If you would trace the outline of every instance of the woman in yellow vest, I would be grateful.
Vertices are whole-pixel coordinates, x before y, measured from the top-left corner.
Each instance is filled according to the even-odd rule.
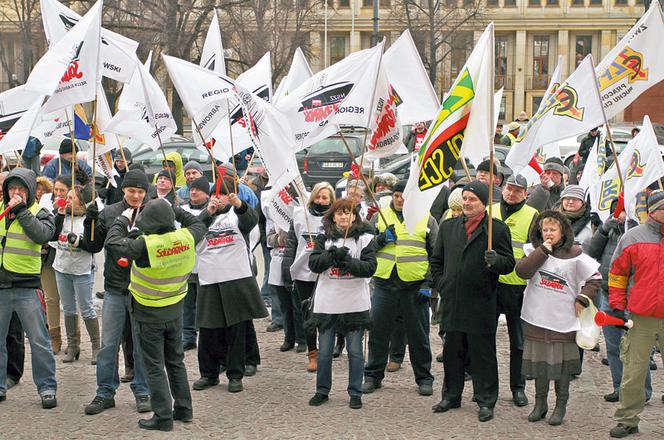
[[[182,340],[182,303],[187,291],[187,281],[195,262],[195,246],[205,235],[206,227],[197,217],[177,207],[173,207],[164,199],[156,199],[147,203],[136,219],[135,227],[130,231],[130,223],[135,216],[133,208],[128,208],[116,219],[107,235],[106,246],[118,255],[125,255],[131,266],[129,290],[132,295],[131,311],[141,346],[154,416],[150,419],[139,420],[139,428],[151,430],[172,431],[173,419],[189,423],[193,417],[192,405],[184,359]],[[176,221],[182,226],[178,229],[174,228]],[[170,389],[173,393],[174,403],[171,399]]]

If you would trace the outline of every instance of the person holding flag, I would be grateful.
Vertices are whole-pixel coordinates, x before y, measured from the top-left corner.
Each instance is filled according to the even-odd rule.
[[[438,291],[442,301],[442,315],[440,331],[445,333],[445,348],[443,353],[444,377],[442,400],[431,409],[437,413],[460,407],[464,384],[465,360],[469,357],[475,399],[480,409],[478,417],[481,423],[493,419],[494,407],[498,397],[498,369],[496,353],[496,339],[495,324],[497,305],[496,291],[500,275],[506,275],[513,271],[515,264],[509,229],[502,221],[490,218],[486,211],[490,191],[485,184],[474,180],[463,188],[463,215],[441,222],[434,250],[430,260],[430,268],[434,286]],[[492,221],[492,238],[488,233],[488,221]]]
[[[43,175],[53,181],[60,175],[71,175],[74,151],[74,147],[70,139],[63,139],[60,144],[59,149],[59,156],[50,160],[45,166],[42,173]],[[90,179],[92,175],[92,169],[87,163],[87,162],[81,159],[77,159],[74,165],[75,171],[79,172],[84,171]],[[76,149],[76,151],[80,151],[80,149]]]

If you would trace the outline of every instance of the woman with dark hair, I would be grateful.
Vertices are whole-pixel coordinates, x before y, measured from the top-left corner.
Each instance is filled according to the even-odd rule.
[[[536,404],[527,419],[532,422],[543,419],[548,411],[547,398],[550,380],[555,381],[556,405],[553,413],[549,420],[549,425],[560,425],[565,415],[571,377],[581,372],[581,361],[578,347],[575,342],[576,331],[580,328],[578,315],[595,297],[601,285],[601,276],[598,271],[599,263],[583,253],[580,246],[575,244],[573,226],[563,213],[549,210],[541,213],[534,221],[530,234],[530,243],[524,245],[525,257],[516,264],[516,274],[527,281],[521,316],[525,340],[523,356],[523,374],[534,376]]]
[[[345,335],[349,362],[349,377],[348,392],[350,396],[350,407],[354,409],[362,408],[362,383],[364,371],[364,358],[362,348],[364,330],[370,328],[370,295],[369,282],[376,269],[375,245],[372,226],[361,220],[355,213],[355,202],[348,199],[340,199],[333,204],[323,217],[323,233],[316,237],[314,249],[309,258],[308,266],[313,273],[320,274],[317,282],[313,300],[313,314],[311,319],[305,324],[305,328],[317,328],[319,333],[319,344],[316,392],[309,402],[310,406],[319,406],[328,400],[332,379],[332,355],[336,332]]]

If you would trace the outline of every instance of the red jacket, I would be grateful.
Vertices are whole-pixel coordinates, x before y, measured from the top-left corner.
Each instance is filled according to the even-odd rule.
[[[612,308],[623,310],[627,310],[631,313],[641,316],[664,318],[664,226],[649,218],[646,223],[636,227],[625,233],[619,242],[614,254],[613,260],[609,274],[609,303]]]

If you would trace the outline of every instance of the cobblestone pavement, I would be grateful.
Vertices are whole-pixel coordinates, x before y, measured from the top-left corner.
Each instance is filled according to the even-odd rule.
[[[278,348],[282,341],[282,333],[266,333],[267,320],[255,321],[262,358],[257,375],[244,379],[245,392],[230,394],[223,376],[219,386],[205,391],[192,391],[195,419],[191,424],[176,423],[173,433],[156,433],[137,429],[137,420],[145,415],[135,413],[134,400],[128,385],[122,383],[116,397],[116,407],[96,416],[84,416],[83,409],[94,397],[96,387],[95,367],[90,364],[90,347],[84,329],[82,359],[72,364],[62,364],[62,355],[57,355],[58,407],[49,411],[41,409],[35,387],[31,379],[30,355],[27,353],[26,372],[20,384],[8,392],[7,401],[0,403],[0,439],[132,439],[136,438],[239,439],[490,439],[608,439],[608,429],[614,426],[612,416],[618,404],[603,402],[602,395],[611,391],[609,368],[600,364],[603,353],[586,352],[583,374],[572,383],[567,416],[562,426],[553,427],[544,422],[530,423],[525,419],[532,408],[534,385],[528,381],[526,392],[532,404],[521,409],[512,405],[508,376],[509,348],[506,327],[501,324],[497,335],[501,387],[494,420],[483,424],[477,421],[477,405],[471,402],[472,384],[467,381],[461,408],[442,414],[433,414],[430,407],[439,401],[442,381],[442,364],[433,362],[435,396],[420,397],[407,359],[399,372],[387,373],[381,389],[363,398],[364,406],[360,411],[348,409],[347,382],[347,357],[345,353],[333,363],[333,387],[329,402],[318,408],[308,406],[307,401],[315,391],[315,374],[306,372],[306,355],[293,352],[281,353]],[[661,399],[664,385],[662,360],[657,354],[659,369],[652,374],[655,394],[643,413],[638,439],[664,439],[664,404]],[[185,353],[190,384],[198,378],[196,350]],[[441,351],[441,341],[432,327],[431,336],[434,355]],[[549,396],[550,408],[554,403],[553,389]]]

